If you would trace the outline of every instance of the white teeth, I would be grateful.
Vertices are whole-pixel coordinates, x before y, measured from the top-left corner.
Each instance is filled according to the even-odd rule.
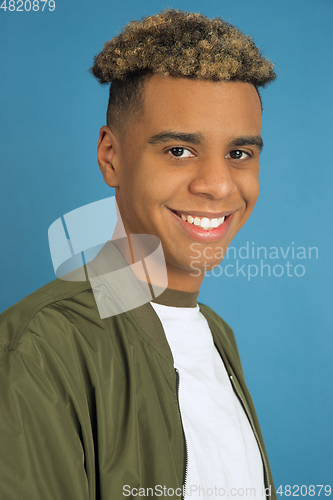
[[[201,227],[204,229],[206,229],[210,227],[211,223],[211,221],[207,218],[205,217],[201,219]]]
[[[197,217],[194,218],[190,215],[187,216],[181,213],[180,217],[185,221],[198,227],[200,227],[205,230],[208,230],[213,229],[218,227],[224,222],[225,218],[225,217],[216,218],[210,219],[206,217],[201,218]]]

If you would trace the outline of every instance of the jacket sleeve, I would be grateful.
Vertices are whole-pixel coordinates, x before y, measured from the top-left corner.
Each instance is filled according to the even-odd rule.
[[[85,472],[84,451],[79,432],[79,427],[64,395],[60,394],[37,362],[18,350],[0,350],[0,499],[8,500],[89,500],[87,476]]]

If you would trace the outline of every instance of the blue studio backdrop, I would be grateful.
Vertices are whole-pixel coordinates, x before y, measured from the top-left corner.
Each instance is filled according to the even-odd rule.
[[[252,216],[234,240],[227,258],[204,278],[199,300],[209,305],[228,322],[235,332],[246,378],[257,410],[270,460],[276,487],[286,495],[286,485],[305,498],[313,496],[309,491],[309,485],[333,485],[333,362],[332,298],[331,293],[332,270],[330,255],[332,240],[331,218],[332,168],[332,101],[333,2],[329,0],[251,0],[176,0],[170,3],[162,0],[124,1],[104,0],[88,1],[60,0],[41,2],[39,10],[17,9],[18,3],[7,1],[7,8],[0,8],[1,65],[0,184],[1,277],[0,312],[55,277],[48,244],[48,227],[59,217],[79,207],[113,195],[102,179],[96,160],[96,147],[99,129],[104,123],[109,88],[100,86],[88,72],[95,53],[128,22],[170,7],[224,18],[252,36],[264,54],[274,62],[278,79],[261,93],[264,107],[262,133],[265,144],[261,159],[261,195]]]

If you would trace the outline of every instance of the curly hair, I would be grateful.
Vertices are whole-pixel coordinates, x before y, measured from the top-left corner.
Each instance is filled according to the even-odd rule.
[[[94,63],[90,71],[102,84],[111,82],[107,119],[107,123],[120,127],[121,117],[142,110],[143,102],[143,88],[146,78],[154,74],[202,79],[217,81],[239,81],[252,83],[256,89],[263,87],[275,79],[274,65],[262,56],[251,37],[243,34],[239,29],[218,17],[212,19],[198,13],[167,9],[153,16],[149,16],[138,21],[132,21],[124,27],[120,34],[104,44],[104,48],[94,59]]]

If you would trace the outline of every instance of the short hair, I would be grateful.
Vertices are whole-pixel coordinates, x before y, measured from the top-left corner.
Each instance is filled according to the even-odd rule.
[[[155,15],[146,17],[138,21],[132,21],[122,29],[121,33],[104,44],[103,50],[94,59],[94,63],[90,71],[102,84],[111,83],[107,117],[107,124],[123,131],[130,114],[143,110],[143,91],[145,80],[155,74],[218,81],[234,81],[247,82],[254,85],[260,97],[258,88],[265,86],[276,78],[272,63],[264,57],[256,46],[251,36],[246,36],[237,28],[219,17],[211,19],[198,13],[167,9]]]

